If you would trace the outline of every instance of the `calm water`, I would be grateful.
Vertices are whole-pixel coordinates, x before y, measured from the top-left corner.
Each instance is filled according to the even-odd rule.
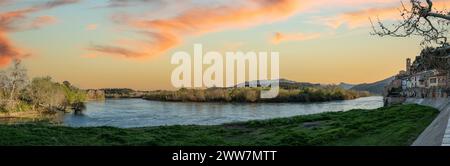
[[[126,128],[131,127],[156,126],[167,125],[182,125],[191,124],[206,125],[219,124],[231,122],[294,116],[327,112],[345,111],[356,108],[369,109],[378,108],[383,106],[382,97],[366,97],[353,100],[306,104],[296,103],[260,103],[256,104],[230,103],[182,103],[166,102],[150,101],[139,99],[109,99],[105,101],[91,102],[87,103],[87,109],[80,115],[70,114],[66,114],[63,121],[64,125],[77,127],[86,126],[110,126]]]

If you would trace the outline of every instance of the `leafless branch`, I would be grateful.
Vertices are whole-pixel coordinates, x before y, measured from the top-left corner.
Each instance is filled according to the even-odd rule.
[[[422,40],[421,45],[435,44],[442,46],[449,46],[447,39],[449,32],[448,33],[450,22],[450,13],[445,10],[439,11],[433,9],[433,4],[432,0],[426,0],[426,3],[424,3],[420,0],[410,0],[410,5],[409,9],[402,1],[401,8],[399,9],[402,19],[398,23],[391,26],[387,26],[381,21],[377,17],[377,25],[374,24],[371,18],[370,20],[372,24],[373,31],[373,35],[383,36],[402,37],[419,36],[423,37],[423,42]]]

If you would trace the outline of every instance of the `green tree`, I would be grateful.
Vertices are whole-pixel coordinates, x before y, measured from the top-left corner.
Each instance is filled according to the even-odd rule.
[[[59,84],[52,82],[51,77],[40,77],[38,78],[34,78],[31,83],[28,90],[28,96],[31,101],[33,105],[34,110],[38,110],[39,111],[43,110],[46,111],[65,110],[66,106],[66,96],[63,88]]]
[[[66,101],[65,100],[65,105],[70,107],[75,110],[78,111],[82,110],[84,107],[84,102],[86,101],[87,97],[87,92],[79,89],[79,88],[72,86],[68,81],[64,81],[62,85],[61,86],[64,92]]]

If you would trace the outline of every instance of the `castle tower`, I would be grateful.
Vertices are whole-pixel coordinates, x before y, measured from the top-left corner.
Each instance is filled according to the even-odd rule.
[[[406,60],[406,72],[409,73],[411,68],[411,60],[412,59],[408,58]]]

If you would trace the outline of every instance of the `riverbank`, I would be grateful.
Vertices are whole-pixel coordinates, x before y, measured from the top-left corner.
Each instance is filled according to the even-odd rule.
[[[260,95],[265,89],[260,87],[254,88],[247,87],[237,88],[219,88],[197,89],[187,89],[183,88],[176,91],[155,91],[147,92],[142,98],[146,100],[176,102],[225,102],[260,103],[284,103],[295,102],[300,103],[321,102],[332,101],[349,100],[371,96],[371,94],[367,92],[359,91],[347,90],[337,86],[329,85],[327,86],[301,87],[302,88],[280,88],[277,97],[273,98],[261,98]]]
[[[440,113],[435,109],[427,106],[411,105],[399,105],[371,110],[354,110],[343,112],[335,112],[275,119],[255,121],[209,126],[199,126],[195,125],[185,126],[167,126],[123,129],[108,127],[94,127],[78,128],[66,127],[43,124],[0,125],[0,145],[140,145],[185,146],[192,145],[196,146],[205,145],[241,145],[256,146],[284,145],[291,146],[304,145],[308,146],[343,145],[390,145],[409,146],[417,137],[433,120]]]
[[[42,114],[36,111],[25,111],[21,112],[0,112],[0,119],[13,118],[29,118],[33,119],[38,118],[42,116]]]
[[[35,111],[25,111],[21,112],[1,112],[0,115],[0,124],[13,124],[28,123],[43,122],[56,123],[54,124],[62,123],[63,120],[64,112],[43,113]]]

